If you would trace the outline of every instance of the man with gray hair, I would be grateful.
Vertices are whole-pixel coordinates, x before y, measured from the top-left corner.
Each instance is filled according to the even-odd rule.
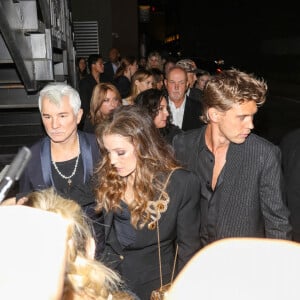
[[[180,66],[175,66],[166,74],[165,85],[168,94],[168,98],[169,104],[173,119],[173,123],[184,131],[201,127],[204,123],[199,119],[202,114],[202,106],[200,102],[186,95],[186,93],[188,86],[187,72]]]
[[[87,182],[92,174],[94,166],[99,159],[99,150],[95,136],[91,134],[83,132],[77,130],[77,126],[81,120],[82,114],[81,102],[78,92],[70,86],[64,83],[51,83],[44,87],[40,92],[38,103],[42,121],[47,136],[38,141],[31,147],[32,157],[20,179],[20,192],[25,194],[37,189],[42,189],[54,186],[59,192],[65,196],[70,196],[70,192],[79,184],[83,184]]]
[[[63,197],[72,199],[79,203],[90,217],[95,220],[99,218],[94,212],[93,208],[95,204],[91,199],[92,188],[89,183],[94,169],[100,158],[99,149],[95,135],[77,130],[77,126],[81,119],[83,114],[79,94],[75,89],[64,83],[55,83],[47,84],[40,92],[38,103],[42,121],[45,131],[47,135],[38,141],[30,148],[32,156],[21,177],[19,183],[19,192],[17,199],[24,197],[32,191],[41,190],[52,187]],[[97,235],[101,230],[95,229]]]

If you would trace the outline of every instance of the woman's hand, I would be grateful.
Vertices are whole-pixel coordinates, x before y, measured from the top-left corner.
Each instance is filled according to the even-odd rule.
[[[28,199],[27,197],[23,197],[21,198],[17,201],[16,197],[12,197],[5,199],[1,204],[2,206],[15,205],[23,205]]]
[[[1,206],[16,205],[16,197],[12,197],[8,198],[4,200],[3,201],[1,204]]]

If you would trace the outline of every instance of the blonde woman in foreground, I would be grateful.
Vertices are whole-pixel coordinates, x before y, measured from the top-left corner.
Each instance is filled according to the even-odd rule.
[[[94,260],[94,256],[95,244],[88,217],[85,216],[80,206],[75,201],[66,199],[60,196],[51,188],[41,191],[33,192],[28,195],[28,200],[24,205],[40,209],[58,214],[68,221],[69,225],[68,232],[68,242],[66,264],[66,270],[63,294],[62,300],[77,300],[81,299],[90,300],[106,300],[110,299],[115,300],[139,300],[136,296],[124,290],[124,286],[118,274],[105,266],[101,262]]]

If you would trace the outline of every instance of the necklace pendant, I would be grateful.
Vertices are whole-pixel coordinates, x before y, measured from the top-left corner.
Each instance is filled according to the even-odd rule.
[[[70,178],[66,181],[68,182],[69,186],[71,186],[72,180]]]

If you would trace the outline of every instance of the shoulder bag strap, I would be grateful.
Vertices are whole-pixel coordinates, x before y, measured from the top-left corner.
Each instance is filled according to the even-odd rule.
[[[157,233],[158,251],[159,264],[160,280],[160,288],[162,289],[163,284],[162,267],[161,255],[160,242],[159,223],[157,219],[156,223]],[[172,271],[171,284],[172,284],[174,277],[176,265],[177,258],[178,252],[178,244],[176,244],[176,249],[175,254],[173,267]],[[164,186],[163,190],[167,189],[166,188],[170,178],[175,169],[173,169],[169,174],[164,185]]]

